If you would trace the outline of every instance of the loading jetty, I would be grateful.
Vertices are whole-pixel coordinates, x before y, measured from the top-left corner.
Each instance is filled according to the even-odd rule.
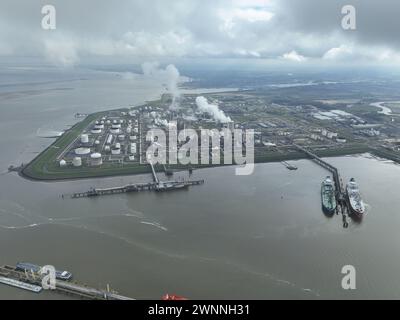
[[[293,146],[300,151],[304,153],[317,164],[327,170],[332,174],[335,185],[336,193],[336,198],[338,205],[337,214],[342,214],[343,227],[346,228],[349,226],[347,221],[350,213],[350,205],[347,200],[345,188],[338,169],[315,154],[301,146],[294,144]]]
[[[55,289],[45,291],[68,295],[75,298],[93,300],[135,300],[117,293],[109,290],[100,290],[75,282],[57,280],[56,281]],[[26,272],[19,270],[15,267],[6,265],[0,267],[0,283],[36,293],[39,293],[43,291],[42,283],[43,275],[36,272]]]
[[[155,170],[154,165],[150,163],[153,180],[153,182],[136,184],[129,184],[121,187],[105,188],[101,189],[97,188],[93,188],[86,192],[74,193],[70,197],[74,199],[79,198],[86,198],[117,194],[126,193],[140,192],[145,191],[155,191],[160,192],[178,190],[185,189],[191,186],[200,185],[204,184],[204,180],[198,180],[176,181],[161,181],[158,177]]]

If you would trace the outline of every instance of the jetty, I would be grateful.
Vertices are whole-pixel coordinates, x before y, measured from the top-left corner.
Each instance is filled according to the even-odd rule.
[[[93,288],[86,285],[75,282],[63,281],[57,279],[55,283],[55,289],[47,290],[46,291],[68,295],[79,299],[100,300],[134,300],[134,299],[121,295],[113,291],[108,290],[102,290]],[[37,293],[43,292],[42,281],[43,277],[44,276],[36,272],[26,272],[19,270],[12,266],[6,265],[0,267],[0,283]]]
[[[348,227],[348,223],[347,220],[350,213],[350,205],[348,202],[345,194],[346,192],[342,178],[341,178],[339,170],[335,167],[312,152],[301,146],[294,144],[293,146],[300,151],[304,153],[317,164],[327,170],[332,174],[335,185],[336,193],[336,199],[338,203],[338,211],[337,213],[342,215],[343,225],[344,229]]]
[[[153,163],[148,163],[151,167],[153,182],[145,183],[133,184],[129,184],[124,186],[107,188],[93,188],[88,191],[84,192],[73,193],[70,197],[74,199],[79,198],[86,198],[117,194],[126,193],[140,192],[145,191],[155,191],[159,192],[185,189],[191,186],[200,185],[204,184],[204,180],[197,180],[175,181],[161,181],[158,177],[155,169]]]

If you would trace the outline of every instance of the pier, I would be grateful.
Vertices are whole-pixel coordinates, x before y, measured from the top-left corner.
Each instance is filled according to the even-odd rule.
[[[315,154],[301,146],[294,144],[294,147],[304,153],[309,157],[317,164],[327,170],[332,174],[335,185],[336,193],[336,199],[338,203],[338,208],[339,212],[337,212],[342,214],[343,225],[344,229],[348,227],[347,219],[350,212],[350,207],[345,195],[345,188],[338,169]]]
[[[47,291],[68,295],[79,299],[100,300],[135,300],[117,293],[109,290],[99,290],[79,283],[63,281],[57,279],[55,289]],[[0,276],[3,280],[2,283],[16,287],[38,293],[42,291],[35,288],[42,288],[42,274],[31,272],[25,272],[18,270],[14,267],[7,265],[0,267]]]
[[[159,180],[155,171],[155,169],[153,164],[150,160],[149,164],[151,168],[152,172],[152,174],[154,182],[158,184],[159,182]]]
[[[178,190],[186,188],[190,186],[199,185],[204,184],[204,180],[198,180],[176,181],[160,181],[157,175],[154,167],[152,163],[149,164],[152,170],[152,175],[154,182],[145,183],[137,184],[131,184],[119,187],[107,188],[100,189],[98,188],[93,188],[88,191],[84,192],[74,193],[70,197],[74,199],[79,198],[86,198],[117,194],[137,192],[146,191],[165,191]]]

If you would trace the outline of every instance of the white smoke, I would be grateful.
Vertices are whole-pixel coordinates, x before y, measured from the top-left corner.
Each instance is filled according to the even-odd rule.
[[[220,110],[218,106],[213,104],[209,104],[206,98],[202,96],[200,96],[196,98],[196,104],[199,110],[202,112],[208,113],[210,115],[217,121],[221,122],[222,123],[227,123],[232,122],[231,118],[225,115],[225,113],[221,110]]]
[[[155,77],[159,78],[163,81],[166,81],[168,91],[172,97],[172,102],[170,106],[170,110],[175,110],[179,108],[179,99],[181,94],[178,86],[180,79],[180,74],[178,70],[174,65],[170,64],[165,69],[161,69],[158,62],[146,62],[142,64],[142,70],[144,75],[150,77]]]

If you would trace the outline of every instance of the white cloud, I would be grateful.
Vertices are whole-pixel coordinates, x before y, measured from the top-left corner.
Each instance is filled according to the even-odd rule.
[[[293,51],[283,54],[281,58],[285,60],[297,62],[301,62],[306,61],[306,58],[303,56],[299,54],[295,51],[293,49]]]
[[[75,65],[84,57],[97,56],[111,56],[123,59],[158,59],[162,57],[225,57],[264,58],[295,62],[334,61],[344,61],[364,57],[379,62],[397,61],[400,45],[397,32],[400,22],[395,16],[396,10],[381,9],[388,18],[389,31],[384,18],[376,29],[370,21],[378,21],[374,19],[359,19],[360,26],[356,32],[343,32],[340,25],[340,5],[337,11],[339,0],[327,3],[317,0],[217,0],[210,1],[192,0],[177,0],[173,1],[157,0],[121,0],[117,4],[104,0],[73,0],[57,2],[56,7],[59,16],[57,30],[48,33],[40,29],[40,0],[25,1],[23,12],[16,0],[1,0],[0,5],[0,55],[15,54],[31,56],[43,55],[51,62],[61,65]],[[360,5],[360,13],[367,17],[373,17],[377,4],[376,0],[363,0],[363,6]],[[317,17],[313,8],[320,9]],[[386,4],[392,0],[380,0]],[[373,46],[375,52],[370,51]]]
[[[323,59],[328,60],[343,60],[348,59],[352,56],[353,52],[353,48],[347,45],[340,45],[342,46],[332,48],[327,51],[323,56]]]
[[[70,39],[62,38],[49,38],[44,41],[44,45],[45,55],[48,60],[54,64],[59,65],[65,67],[76,65],[79,61],[79,56],[77,50],[77,44]]]

